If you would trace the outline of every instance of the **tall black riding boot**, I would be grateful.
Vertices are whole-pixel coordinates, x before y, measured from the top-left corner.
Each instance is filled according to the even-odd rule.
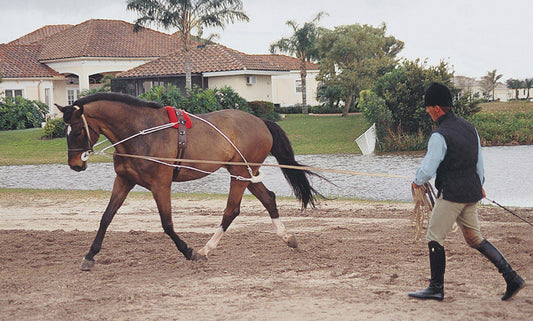
[[[445,252],[444,247],[435,241],[428,242],[431,273],[431,278],[429,286],[425,289],[416,292],[412,292],[408,294],[411,297],[419,299],[431,299],[435,300],[442,301],[444,297],[443,285],[444,281],[445,265]]]
[[[497,267],[499,271],[503,276],[507,284],[506,291],[504,295],[501,299],[506,300],[514,296],[521,289],[525,286],[525,282],[511,267],[500,252],[490,243],[486,240],[483,240],[477,249],[480,252],[486,257]]]

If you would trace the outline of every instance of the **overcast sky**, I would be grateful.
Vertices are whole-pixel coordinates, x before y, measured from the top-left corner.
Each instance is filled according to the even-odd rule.
[[[533,0],[525,0],[371,0],[243,0],[244,10],[251,19],[248,23],[241,22],[228,26],[223,30],[215,30],[220,36],[217,41],[226,46],[250,54],[267,53],[271,43],[290,34],[291,29],[284,23],[288,20],[293,20],[301,24],[312,19],[320,10],[330,14],[320,21],[320,25],[330,28],[340,25],[359,23],[377,26],[384,22],[387,26],[387,32],[406,44],[400,55],[409,59],[426,59],[430,65],[436,65],[442,60],[449,62],[457,74],[479,78],[486,75],[487,71],[495,69],[502,74],[504,80],[511,78],[533,78],[533,18]],[[126,11],[126,0],[0,0],[0,43],[6,43],[46,25],[55,24],[78,24],[89,19],[116,19],[133,22],[137,16],[135,12]]]

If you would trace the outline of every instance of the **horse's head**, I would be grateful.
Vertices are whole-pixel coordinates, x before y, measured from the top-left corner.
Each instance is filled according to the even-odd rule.
[[[83,113],[83,107],[73,106],[67,106],[63,107],[56,104],[57,108],[63,113],[63,120],[65,124],[65,131],[68,149],[68,163],[71,168],[76,171],[84,171],[87,167],[87,161],[89,154],[93,152],[92,146],[98,141],[99,133],[90,127],[84,114]]]

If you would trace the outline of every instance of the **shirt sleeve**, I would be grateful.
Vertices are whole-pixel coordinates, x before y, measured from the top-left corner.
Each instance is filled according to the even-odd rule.
[[[414,183],[418,185],[422,185],[428,182],[432,178],[436,175],[437,170],[440,164],[444,158],[447,150],[447,146],[444,138],[441,134],[434,132],[430,137],[428,144],[427,152],[422,162],[420,168],[416,172],[414,180]],[[478,159],[478,165],[479,163],[479,157]]]
[[[484,183],[485,178],[484,177],[484,166],[481,148],[480,140],[479,135],[477,136],[478,140],[478,160],[476,166],[476,170],[481,182],[481,185],[485,184]]]

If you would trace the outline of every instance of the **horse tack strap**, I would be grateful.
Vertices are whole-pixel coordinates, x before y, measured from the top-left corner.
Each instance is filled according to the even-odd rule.
[[[181,159],[186,148],[187,142],[187,129],[192,127],[192,122],[189,116],[183,111],[170,106],[166,106],[167,111],[171,122],[176,123],[173,127],[178,129],[178,151],[177,158]],[[173,174],[173,179],[176,179],[179,173],[180,167],[176,167]],[[175,161],[175,165],[179,165],[179,163]]]
[[[176,113],[178,120],[178,126],[179,124],[178,131],[178,148],[181,149],[185,149],[186,147],[186,136],[187,130],[186,121],[184,118],[184,112],[180,110],[176,109]]]
[[[192,127],[192,122],[189,115],[186,112],[171,106],[165,106],[166,111],[167,110],[170,120],[170,122],[175,123],[177,124],[172,127],[176,128],[180,128],[180,124],[178,118],[178,113],[180,113],[183,115],[183,119],[185,120],[186,129],[188,129]]]

